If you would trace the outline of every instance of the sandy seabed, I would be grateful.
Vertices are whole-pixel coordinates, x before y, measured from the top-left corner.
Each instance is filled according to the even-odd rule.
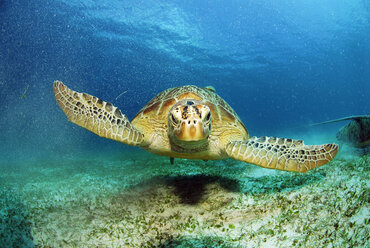
[[[271,170],[233,160],[213,161],[200,161],[177,159],[172,166],[167,158],[161,157],[141,152],[106,157],[92,155],[87,158],[64,157],[59,159],[18,163],[2,163],[0,178],[0,247],[370,247],[369,208],[370,156],[345,156],[340,154],[329,164],[304,174]]]

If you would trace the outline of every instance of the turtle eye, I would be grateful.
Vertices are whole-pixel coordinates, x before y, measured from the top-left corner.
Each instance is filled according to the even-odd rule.
[[[174,116],[175,115],[171,114],[170,117],[173,123],[174,122],[176,124],[178,124],[178,122]]]

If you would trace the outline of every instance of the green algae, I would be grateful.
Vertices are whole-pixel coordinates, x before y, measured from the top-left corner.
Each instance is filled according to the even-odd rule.
[[[369,245],[369,157],[339,158],[327,165],[305,174],[272,171],[230,160],[209,162],[186,160],[178,160],[172,166],[166,158],[141,154],[136,156],[115,158],[95,158],[61,161],[40,161],[18,170],[17,164],[7,168],[0,176],[2,194],[1,199],[13,197],[21,210],[24,221],[20,221],[18,231],[25,234],[29,243],[41,247],[87,247],[92,246],[129,247],[269,247],[365,247]],[[0,206],[2,213],[9,204]],[[13,192],[5,197],[4,192]],[[13,242],[22,242],[14,237]],[[9,227],[3,221],[2,226]],[[3,227],[2,236],[6,235]]]

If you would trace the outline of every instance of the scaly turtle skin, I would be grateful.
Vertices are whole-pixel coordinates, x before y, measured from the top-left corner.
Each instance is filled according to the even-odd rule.
[[[165,156],[180,158],[211,160],[217,160],[227,158],[231,158],[267,168],[290,171],[305,172],[325,164],[332,160],[337,153],[339,147],[335,144],[313,145],[304,145],[303,141],[282,138],[268,137],[250,137],[247,130],[236,113],[215,91],[213,87],[202,88],[195,86],[186,86],[167,89],[155,97],[143,107],[131,122],[121,111],[110,103],[85,93],[79,93],[68,88],[61,81],[55,81],[53,87],[56,100],[70,121],[93,132],[102,137],[112,139],[133,146],[138,146],[152,153]]]

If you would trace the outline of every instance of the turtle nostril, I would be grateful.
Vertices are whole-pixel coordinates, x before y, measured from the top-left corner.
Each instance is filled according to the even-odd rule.
[[[195,123],[193,124],[196,124],[196,120],[192,121]]]
[[[190,124],[190,120],[189,119],[188,124]]]

